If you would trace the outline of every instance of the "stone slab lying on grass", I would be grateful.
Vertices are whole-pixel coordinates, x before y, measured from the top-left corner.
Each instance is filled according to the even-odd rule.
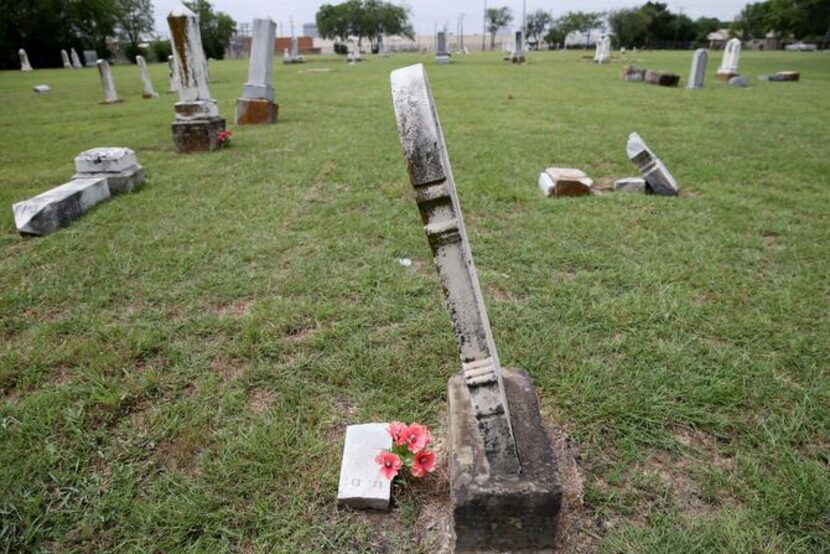
[[[646,193],[646,181],[641,177],[629,177],[615,181],[614,186],[614,191],[619,192],[625,192]]]
[[[650,70],[646,70],[644,78],[645,83],[668,87],[674,87],[678,85],[680,79],[679,75],[670,73]]]
[[[622,79],[628,81],[643,81],[645,77],[646,71],[645,69],[638,69],[632,66],[625,66],[622,71],[621,76]]]
[[[380,472],[380,466],[375,462],[375,458],[381,451],[392,447],[392,439],[387,431],[388,423],[368,423],[370,424],[351,425],[346,428],[346,432],[338,491],[338,503],[355,508],[364,509],[388,510],[391,496],[391,482],[383,477]]]
[[[118,147],[103,147],[85,151],[75,158],[76,173],[73,178],[79,178],[102,177],[106,178],[111,194],[116,194],[130,192],[143,183],[145,174],[144,168],[137,163],[135,152],[128,148]]]
[[[678,186],[674,178],[660,159],[656,157],[635,131],[629,135],[626,149],[628,156],[638,168],[646,181],[646,192],[666,196],[673,196],[678,194]]]
[[[33,91],[36,93],[47,93],[51,91],[51,88],[47,85],[37,85],[33,87]]]
[[[47,191],[27,200],[15,203],[13,208],[15,223],[19,232],[26,235],[47,235],[54,232],[79,218],[91,208],[97,204],[111,197],[106,178],[98,178],[77,179]]]
[[[539,175],[538,184],[540,189],[545,196],[551,197],[574,196],[592,195],[592,189],[593,181],[585,173],[578,169],[570,168],[550,167]]]
[[[732,77],[728,81],[728,85],[738,87],[744,88],[749,86],[749,81],[747,77],[741,75],[737,75]]]

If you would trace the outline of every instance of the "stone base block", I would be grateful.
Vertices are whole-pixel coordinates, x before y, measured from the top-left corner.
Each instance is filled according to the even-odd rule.
[[[239,98],[236,103],[235,122],[238,125],[253,124],[272,124],[276,123],[278,115],[278,105],[271,101],[263,99],[255,99]]]
[[[580,170],[572,168],[566,168],[552,167],[546,169],[539,177],[538,182],[539,188],[545,196],[551,197],[574,196],[591,195],[593,182],[585,173]]]
[[[645,78],[646,70],[642,69],[638,69],[632,66],[625,66],[622,71],[621,76],[622,79],[628,81],[643,81]]]
[[[438,55],[434,58],[436,63],[441,65],[445,65],[450,63],[450,57],[447,55]]]
[[[522,472],[518,475],[501,475],[490,471],[463,374],[453,377],[448,384],[450,477],[454,552],[510,552],[549,549],[554,547],[562,499],[562,491],[552,447],[542,423],[537,397],[530,378],[524,371],[504,369],[504,387],[510,408],[514,435],[522,463]]]
[[[76,173],[72,179],[86,179],[98,177],[102,177],[106,179],[111,195],[131,192],[136,188],[143,184],[145,175],[145,169],[139,165],[117,172]]]
[[[715,79],[718,81],[724,82],[728,82],[731,78],[740,75],[736,73],[726,72],[716,72]]]
[[[646,189],[647,187],[645,179],[641,177],[628,177],[615,181],[614,186],[614,191],[619,192],[625,192],[646,193]]]
[[[172,127],[173,137],[176,151],[179,153],[188,153],[206,151],[214,151],[220,147],[217,137],[218,132],[225,130],[226,123],[224,119],[219,117],[202,120],[197,120],[185,122],[173,122]]]

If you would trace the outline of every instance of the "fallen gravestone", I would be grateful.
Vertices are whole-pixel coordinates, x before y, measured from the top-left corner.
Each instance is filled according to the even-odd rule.
[[[706,67],[708,60],[708,54],[706,50],[701,48],[694,52],[687,85],[686,89],[698,89],[703,88]]]
[[[368,423],[370,424],[353,425],[347,426],[338,489],[338,503],[360,509],[388,510],[391,494],[391,481],[382,477],[375,462],[375,458],[380,451],[391,448],[392,440],[385,423]]]
[[[796,82],[800,80],[800,73],[796,71],[782,71],[776,73],[772,75],[762,75],[758,77],[759,80],[773,82]]]
[[[129,148],[119,147],[102,147],[88,150],[81,153],[74,160],[76,173],[72,179],[81,179],[102,177],[106,179],[111,194],[116,194],[130,192],[143,183],[145,174],[144,168],[138,164],[135,152]]]
[[[51,91],[51,89],[48,85],[42,84],[41,85],[37,85],[33,87],[33,91],[36,93],[47,93]]]
[[[13,210],[16,227],[22,235],[47,235],[54,232],[79,218],[95,205],[109,198],[110,194],[106,179],[102,178],[90,178],[88,179],[77,179],[52,189],[32,198],[13,204]]]
[[[614,192],[627,192],[646,193],[646,181],[641,177],[630,177],[616,180],[614,186]]]
[[[170,12],[168,19],[174,54],[174,67],[180,100],[174,106],[175,120],[171,127],[176,151],[180,153],[190,153],[200,151],[212,151],[221,147],[217,137],[218,133],[225,130],[225,120],[220,117],[218,106],[215,100],[211,99],[207,81],[207,64],[202,46],[198,17],[183,5]]]
[[[249,67],[248,79],[244,86],[242,97],[238,99],[236,104],[235,121],[237,125],[246,124],[272,124],[276,122],[278,114],[278,106],[274,101],[275,96],[272,84],[273,76],[273,49],[276,27],[275,22],[270,19],[254,19],[252,26],[253,30]]]
[[[578,169],[568,168],[550,167],[540,174],[538,181],[539,188],[544,195],[548,197],[580,196],[592,194],[592,189],[593,181],[585,173]]]
[[[154,90],[149,74],[146,62],[143,56],[139,55],[136,58],[136,63],[139,69],[143,87],[143,92],[142,97],[145,99],[154,99],[160,97]]]
[[[680,78],[679,75],[663,72],[650,70],[646,70],[643,81],[647,83],[667,87],[674,87],[678,86]]]
[[[646,182],[646,193],[668,196],[678,195],[678,186],[674,178],[659,158],[657,158],[636,132],[629,135],[626,149],[628,157],[639,169]]]
[[[394,71],[391,76],[392,96],[408,172],[444,293],[461,359],[462,372],[448,382],[448,444],[454,552],[471,552],[486,550],[507,551],[550,548],[554,547],[562,497],[555,459],[540,416],[537,397],[530,379],[524,371],[503,369],[499,361],[458,200],[443,135],[423,65],[419,64]]]
[[[723,58],[720,66],[716,73],[716,79],[719,81],[727,82],[733,77],[739,75],[738,67],[741,50],[741,41],[736,38],[732,38],[726,44],[724,50]]]
[[[115,87],[109,63],[105,60],[98,60],[97,63],[105,100],[101,103],[108,104],[117,103],[121,102],[118,97]]]
[[[20,60],[21,67],[21,71],[28,72],[34,71],[29,61],[28,56],[25,50],[22,47],[18,52]]]
[[[622,71],[621,76],[623,80],[636,82],[643,81],[647,70],[643,69],[638,69],[632,66],[625,66]]]
[[[728,85],[738,87],[744,88],[749,86],[749,81],[747,77],[741,75],[737,75],[732,77],[728,81]]]

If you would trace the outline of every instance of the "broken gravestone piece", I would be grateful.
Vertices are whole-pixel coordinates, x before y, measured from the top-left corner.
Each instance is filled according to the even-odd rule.
[[[117,147],[102,147],[84,151],[75,158],[75,164],[76,174],[72,177],[76,179],[98,177],[102,177],[106,179],[111,194],[131,192],[135,188],[143,183],[145,173],[144,168],[137,163],[135,152],[129,148]]]
[[[456,191],[444,138],[423,65],[418,64],[393,71],[391,77],[393,103],[409,176],[441,283],[460,355],[461,372],[449,380],[448,387],[448,431],[450,488],[453,528],[452,548],[454,552],[507,551],[552,548],[555,542],[562,497],[562,491],[550,442],[542,423],[535,391],[529,377],[524,372],[504,369],[500,364],[482,295]]]
[[[651,70],[646,70],[644,78],[645,83],[668,87],[676,87],[679,83],[680,77],[676,74]]]
[[[737,75],[732,77],[728,81],[728,85],[736,87],[744,88],[749,86],[749,81],[747,77],[742,75]]]
[[[47,93],[51,91],[51,88],[47,85],[43,84],[41,85],[37,85],[33,87],[33,91],[36,93]]]
[[[638,69],[632,66],[626,65],[623,69],[621,73],[621,79],[628,81],[643,81],[645,77],[646,71],[645,69]]]
[[[673,196],[678,194],[678,186],[674,178],[660,159],[656,157],[635,131],[629,135],[627,146],[627,155],[638,168],[646,181],[646,192],[666,196]]]
[[[628,177],[615,181],[614,186],[614,192],[627,192],[646,193],[646,181],[641,177]]]
[[[578,169],[570,168],[550,167],[539,175],[538,184],[540,189],[545,196],[552,197],[575,196],[591,195],[593,182],[585,173]]]
[[[338,490],[338,503],[360,509],[388,510],[391,496],[391,480],[384,479],[375,460],[380,451],[392,448],[392,439],[387,430],[388,423],[370,423],[347,426]]]
[[[70,182],[49,190],[34,197],[14,204],[13,209],[16,227],[22,235],[48,235],[67,225],[80,217],[95,205],[110,198],[110,192],[105,178],[89,178],[87,179],[76,179]]]

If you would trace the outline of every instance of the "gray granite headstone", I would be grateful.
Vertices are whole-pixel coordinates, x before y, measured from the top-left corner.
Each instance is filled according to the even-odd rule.
[[[98,59],[97,52],[94,50],[84,50],[83,53],[86,67],[96,67]]]
[[[77,179],[52,189],[32,198],[13,204],[13,210],[16,227],[21,234],[34,235],[47,235],[54,232],[79,218],[91,208],[97,204],[109,198],[110,193],[106,178],[90,178],[88,179]]]
[[[391,493],[391,482],[381,475],[379,466],[374,460],[381,451],[392,447],[392,439],[387,431],[388,423],[369,423],[347,426],[338,490],[338,503],[355,508],[385,510],[389,508]]]
[[[437,64],[448,64],[450,60],[450,56],[447,49],[446,40],[446,32],[441,31],[437,33],[437,43],[436,54],[435,59]]]
[[[686,89],[696,89],[703,88],[706,67],[708,60],[708,54],[706,49],[700,48],[695,51],[694,53],[687,85]]]

